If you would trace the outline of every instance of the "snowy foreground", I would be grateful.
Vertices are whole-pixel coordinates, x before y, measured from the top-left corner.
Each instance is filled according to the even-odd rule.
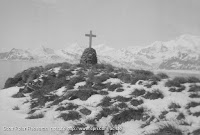
[[[89,77],[91,77],[91,71],[83,70],[79,67],[75,69],[63,69],[57,67],[42,73],[39,78],[34,80],[34,82],[43,81],[42,77],[47,76],[52,73],[57,77],[61,69],[62,70],[70,71],[71,75],[65,76],[66,80],[69,80],[80,75],[80,70],[84,71],[85,75],[85,80],[80,81],[71,88],[64,86],[56,90],[51,91],[47,95],[53,95],[57,96],[56,99],[46,101],[44,105],[33,106],[33,102],[38,99],[31,96],[32,93],[24,93],[25,97],[13,98],[12,96],[18,92],[20,88],[24,88],[24,86],[19,87],[15,86],[6,89],[0,90],[0,135],[64,135],[68,134],[91,135],[93,134],[98,135],[116,134],[121,135],[146,135],[158,132],[161,127],[167,125],[171,125],[181,131],[183,135],[190,133],[196,135],[194,131],[200,129],[200,82],[189,82],[183,83],[179,86],[166,86],[166,83],[170,78],[161,79],[155,83],[151,80],[138,80],[135,84],[124,81],[115,76],[111,76],[107,79],[101,82],[103,88],[98,89],[85,97],[77,96],[71,92],[90,88],[87,86]],[[66,118],[67,116],[60,114],[67,114],[71,111],[78,113],[77,118]],[[96,70],[91,81],[105,73],[103,70]],[[30,119],[26,117],[36,114],[43,114],[44,116],[40,118]],[[83,130],[95,130],[95,128],[100,128],[106,130],[91,132],[86,132]],[[117,74],[120,71],[112,71],[113,75]],[[116,129],[112,132],[109,130]],[[108,109],[112,110],[109,113]],[[94,83],[90,86],[93,87]],[[59,101],[56,104],[55,101]],[[134,114],[128,114],[129,112]]]

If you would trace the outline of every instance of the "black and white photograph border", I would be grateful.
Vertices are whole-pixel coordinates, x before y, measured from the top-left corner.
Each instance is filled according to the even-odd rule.
[[[0,76],[0,135],[200,135],[200,19],[198,14],[200,10],[200,0],[194,0],[16,0],[0,0],[0,61],[1,65]]]

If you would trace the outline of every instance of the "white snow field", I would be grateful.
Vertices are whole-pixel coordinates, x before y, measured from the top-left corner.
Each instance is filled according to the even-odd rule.
[[[171,125],[175,128],[179,129],[183,135],[190,133],[200,128],[200,81],[197,79],[182,81],[172,80],[172,78],[162,77],[155,80],[149,79],[139,79],[134,82],[129,82],[126,77],[130,74],[136,78],[144,72],[147,74],[149,73],[142,70],[135,72],[127,71],[124,77],[120,77],[120,73],[124,73],[124,70],[113,67],[106,68],[86,69],[82,67],[74,66],[65,70],[61,67],[54,67],[50,70],[41,72],[40,77],[32,81],[37,82],[42,80],[45,82],[44,76],[47,78],[59,79],[59,73],[63,73],[66,82],[60,88],[52,90],[42,96],[55,96],[54,100],[45,100],[45,104],[32,104],[44,99],[37,95],[34,99],[32,94],[36,91],[24,93],[22,94],[26,97],[13,98],[12,96],[19,92],[20,88],[24,90],[24,86],[19,87],[15,86],[6,89],[0,90],[0,135],[64,135],[68,134],[91,135],[109,135],[112,128],[116,128],[119,130],[111,133],[114,135],[147,135],[151,133],[155,133],[164,125]],[[27,119],[28,116],[42,114],[45,116],[39,118]],[[106,130],[97,130],[93,133],[91,128],[106,128]],[[77,127],[78,127],[75,132],[70,131],[74,126]],[[42,89],[46,85],[44,82]],[[67,70],[68,75],[64,74]],[[51,77],[53,72],[55,76]],[[71,83],[73,79],[75,83]],[[71,115],[67,115],[71,112]]]

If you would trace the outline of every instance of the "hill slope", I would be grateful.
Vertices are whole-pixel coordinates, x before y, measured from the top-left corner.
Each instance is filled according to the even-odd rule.
[[[31,68],[18,74],[14,77],[8,79],[5,85],[6,89],[0,90],[0,112],[1,126],[12,127],[25,127],[29,127],[30,130],[22,131],[18,128],[14,128],[13,131],[1,131],[0,133],[8,135],[11,134],[50,134],[54,135],[59,134],[81,134],[90,135],[94,134],[101,135],[108,134],[112,135],[116,134],[127,135],[157,135],[169,133],[172,135],[181,135],[191,133],[195,135],[200,133],[199,125],[200,119],[200,80],[193,77],[186,78],[178,77],[171,79],[166,75],[161,73],[155,75],[152,72],[143,70],[128,70],[124,69],[102,64],[91,67],[85,67],[81,65],[73,65],[66,63],[48,65],[44,68],[40,67]],[[38,127],[46,127],[43,129]]]

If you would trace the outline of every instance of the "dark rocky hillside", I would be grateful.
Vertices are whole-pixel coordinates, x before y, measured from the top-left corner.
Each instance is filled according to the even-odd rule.
[[[97,64],[89,67],[79,64],[59,63],[57,64],[51,64],[44,67],[36,67],[30,68],[22,72],[7,80],[3,91],[14,91],[11,96],[11,98],[16,100],[15,106],[13,106],[13,111],[22,111],[27,113],[24,114],[24,119],[30,119],[30,124],[32,119],[38,120],[42,120],[42,119],[56,123],[62,122],[63,124],[72,126],[73,130],[60,131],[59,134],[66,134],[105,135],[114,135],[118,134],[129,135],[168,135],[200,134],[198,125],[200,121],[200,80],[194,77],[182,78],[184,77],[176,77],[172,79],[163,73],[154,74],[153,72],[144,70],[129,70],[112,66],[113,65]],[[26,108],[26,112],[22,110]]]

